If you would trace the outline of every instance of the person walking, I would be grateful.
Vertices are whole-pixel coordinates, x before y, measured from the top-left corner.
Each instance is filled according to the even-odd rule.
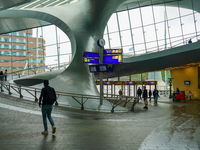
[[[141,91],[140,86],[137,91],[138,99],[141,99],[142,89]]]
[[[157,89],[155,88],[153,92],[154,100],[155,104],[157,104],[157,100],[159,95],[157,94],[159,93]]]
[[[152,94],[151,89],[149,91],[149,100],[151,103],[151,98]]]
[[[146,86],[144,86],[143,95],[143,97],[145,105],[143,108],[146,109],[148,109],[148,104],[147,97],[147,93]]]
[[[5,81],[7,81],[7,70],[6,68],[4,75],[5,73]]]
[[[52,97],[56,100],[56,94],[54,88],[53,88],[49,86],[49,82],[48,80],[44,80],[43,85],[44,83],[44,88],[42,88],[41,94],[39,100],[39,107],[41,107],[42,104],[42,116],[43,118],[44,131],[40,133],[44,135],[48,135],[47,119],[47,117],[52,127],[52,133],[54,134],[56,132],[56,128],[53,120],[51,116],[52,108],[53,103],[55,103],[51,101]],[[41,105],[41,101],[42,103]]]

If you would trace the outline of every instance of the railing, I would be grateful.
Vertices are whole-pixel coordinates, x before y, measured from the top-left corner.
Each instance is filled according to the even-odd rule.
[[[0,88],[1,92],[9,92],[6,94],[21,98],[26,98],[30,100],[32,99],[36,102],[38,102],[41,89],[37,88],[29,87],[17,86],[17,85],[1,81],[0,84]],[[60,96],[68,97],[66,99],[70,97],[72,100],[76,101],[79,106],[78,106],[81,110],[90,109],[92,108],[88,108],[84,105],[88,102],[94,101],[99,102],[100,100],[100,96],[90,95],[79,94],[73,93],[69,93],[56,91],[57,100]],[[103,99],[109,101],[112,107],[111,112],[114,112],[114,109],[122,103],[122,102],[120,102],[114,98],[115,99],[109,98],[105,98]],[[126,97],[126,98],[123,102],[126,101],[126,103],[132,100],[136,103],[135,104],[137,103],[137,99],[134,97]],[[117,103],[113,104],[111,100],[115,100],[120,103]],[[64,106],[72,107],[76,108],[77,106],[67,105]],[[55,105],[58,105],[58,102],[56,102]],[[133,112],[134,110],[134,105],[132,110]],[[94,109],[97,111],[100,111],[96,109]],[[28,97],[27,95],[28,93]]]
[[[68,63],[61,63],[59,67],[57,64],[52,64],[47,67],[42,66],[40,67],[25,69],[17,71],[10,73],[7,74],[8,81],[9,80],[16,79],[27,76],[37,74],[41,73],[45,73],[43,72],[39,72],[37,73],[37,70],[42,70],[42,69],[44,70],[45,68],[45,72],[47,72],[49,72],[55,70],[62,69],[66,69],[70,62],[66,62]],[[3,78],[4,79],[6,75],[4,74],[5,75],[0,75],[0,78]]]
[[[199,34],[194,36],[188,37],[187,38],[183,43],[183,39],[178,40],[171,42],[171,44],[176,43],[178,44],[176,44],[171,47],[162,48],[158,49],[158,48],[157,46],[149,48],[148,49],[147,53],[145,53],[144,54],[145,50],[140,50],[135,52],[143,52],[143,53],[137,54],[133,55],[135,54],[131,54],[134,52],[128,53],[124,53],[123,57],[125,58],[129,58],[130,57],[144,55],[154,53],[156,52],[165,50],[174,48],[179,46],[183,46],[185,43],[185,45],[189,43],[187,42],[191,39],[195,39],[194,38],[196,39],[200,37],[200,36]],[[159,45],[159,47],[165,47],[164,43],[163,45]],[[180,43],[177,43],[178,42]]]
[[[138,97],[126,96],[121,95],[109,94],[104,93],[104,99],[106,95],[107,96],[106,98],[112,105],[111,113],[112,112],[114,112],[114,108],[123,104],[123,107],[126,107],[127,103],[132,102],[133,102],[133,104],[131,108],[131,111],[134,111],[134,108],[135,106],[139,101]]]

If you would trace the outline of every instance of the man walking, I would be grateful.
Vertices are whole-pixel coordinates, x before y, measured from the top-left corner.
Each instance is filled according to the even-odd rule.
[[[42,132],[41,133],[41,134],[46,135],[48,135],[47,118],[48,118],[48,121],[49,119],[51,126],[52,124],[52,133],[54,134],[56,132],[56,128],[54,124],[54,122],[51,116],[52,108],[52,104],[53,106],[54,101],[51,100],[54,99],[56,100],[56,94],[54,88],[53,88],[49,86],[49,82],[48,80],[44,80],[44,87],[41,92],[41,94],[39,100],[39,107],[41,107],[41,100],[42,102],[42,114],[44,127],[44,131]]]

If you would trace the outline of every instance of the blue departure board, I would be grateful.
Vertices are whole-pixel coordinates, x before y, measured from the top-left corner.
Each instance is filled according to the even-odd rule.
[[[89,57],[100,58],[100,54],[99,53],[89,52],[84,52],[83,57]]]
[[[105,55],[107,56],[103,56],[103,63],[107,64],[111,64],[122,63],[122,55]]]
[[[83,63],[99,63],[99,59],[93,58],[83,58]]]
[[[105,49],[103,52],[104,55],[111,54],[122,54],[122,49]]]

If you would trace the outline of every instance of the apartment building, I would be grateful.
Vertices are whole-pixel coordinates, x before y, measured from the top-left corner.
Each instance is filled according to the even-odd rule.
[[[0,71],[5,71],[6,68],[8,71],[8,73],[17,71],[25,69],[36,68],[36,67],[45,66],[45,41],[43,38],[39,37],[33,37],[33,31],[34,30],[31,29],[27,30],[10,33],[8,33],[0,35]],[[43,72],[43,69],[39,69],[38,72]]]

